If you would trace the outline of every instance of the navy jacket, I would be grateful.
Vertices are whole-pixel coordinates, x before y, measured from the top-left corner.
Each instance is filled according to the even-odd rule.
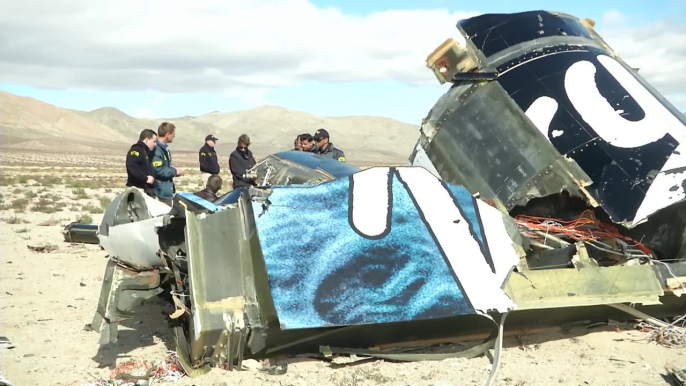
[[[172,159],[167,145],[158,140],[156,148],[154,149],[152,161],[152,166],[156,182],[154,190],[156,196],[167,199],[172,199],[176,192],[173,180],[177,173],[175,168],[171,167]]]
[[[325,150],[318,149],[315,153],[323,157],[328,158],[332,158],[335,160],[342,162],[346,162],[345,155],[343,151],[339,149],[334,147],[333,143],[329,143]]]
[[[244,152],[239,151],[237,147],[231,154],[229,158],[229,166],[233,179],[233,188],[235,189],[241,187],[247,187],[256,185],[255,180],[243,178],[243,175],[247,170],[255,166],[256,162],[251,151],[248,149]]]
[[[205,173],[214,174],[220,174],[220,167],[215,149],[206,144],[199,150],[199,155],[200,171]]]
[[[127,154],[126,159],[127,180],[126,185],[128,187],[137,187],[144,190],[152,195],[151,189],[155,186],[154,182],[152,185],[147,184],[147,176],[152,175],[154,176],[150,161],[150,151],[146,145],[141,141],[139,141],[132,145]]]

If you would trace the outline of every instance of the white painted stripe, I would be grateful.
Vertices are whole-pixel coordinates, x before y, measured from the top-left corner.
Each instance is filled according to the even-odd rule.
[[[505,226],[502,212],[480,200],[476,200],[485,234],[495,269],[495,281],[501,287],[512,268],[518,264],[519,260],[513,241],[510,237]]]
[[[495,309],[502,313],[515,306],[513,302],[501,289],[483,255],[477,241],[470,232],[468,223],[456,206],[451,196],[438,179],[424,169],[418,168],[398,168],[399,175],[406,184],[414,197],[427,222],[429,227],[436,237],[473,307],[477,310],[483,312]]]
[[[381,235],[388,230],[389,200],[389,187],[390,169],[387,167],[376,167],[353,174],[353,181],[352,218],[353,226],[361,233],[369,237],[376,237]]]
[[[686,171],[676,172],[668,172],[671,170],[677,170],[686,168],[686,143],[683,143],[677,147],[660,172],[653,181],[648,190],[634,218],[632,226],[637,225],[645,220],[649,216],[654,213],[675,203],[686,199],[686,192],[683,185],[686,180]]]
[[[549,131],[550,125],[558,108],[558,103],[553,98],[546,96],[542,96],[535,100],[528,108],[525,113],[527,116],[534,124],[544,136],[549,141]]]
[[[642,146],[656,141],[668,133],[672,134],[678,141],[682,142],[686,133],[684,125],[651,94],[622,66],[614,59],[604,55],[599,55],[598,60],[612,75],[645,112],[645,117],[639,121],[630,121],[620,116],[600,93],[595,80],[596,68],[594,64],[588,61],[579,61],[570,66],[565,75],[565,88],[570,101],[581,116],[603,140],[614,146],[625,148],[633,148]]]

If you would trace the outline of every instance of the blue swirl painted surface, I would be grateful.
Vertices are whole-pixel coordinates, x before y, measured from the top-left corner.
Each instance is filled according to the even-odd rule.
[[[280,322],[287,329],[356,324],[391,322],[435,318],[475,313],[467,300],[405,188],[394,176],[392,183],[393,202],[390,234],[379,240],[371,240],[360,236],[351,228],[348,217],[349,178],[344,178],[313,187],[293,187],[275,188],[269,199],[271,203],[266,211],[261,204],[255,203],[253,208],[268,275],[271,292]]]

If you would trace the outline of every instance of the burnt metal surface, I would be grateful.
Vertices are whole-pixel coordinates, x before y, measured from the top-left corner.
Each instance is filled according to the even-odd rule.
[[[415,165],[433,168],[444,181],[465,186],[471,192],[480,194],[481,198],[497,198],[510,210],[518,205],[525,205],[531,198],[555,194],[565,190],[579,197],[586,197],[582,186],[590,183],[590,179],[576,164],[569,162],[547,141],[496,81],[476,84],[456,84],[434,106],[422,127],[422,134],[417,148],[411,159]],[[432,165],[419,163],[416,151],[425,152]]]

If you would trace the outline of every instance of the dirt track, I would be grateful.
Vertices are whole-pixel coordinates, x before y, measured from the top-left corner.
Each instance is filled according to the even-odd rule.
[[[25,175],[26,169],[2,167],[4,186],[0,187],[4,206],[33,193],[37,195],[23,211],[4,207],[0,214],[0,335],[8,337],[16,347],[2,353],[0,363],[1,373],[17,386],[30,385],[83,385],[97,378],[108,378],[114,365],[130,359],[155,361],[163,358],[168,350],[174,350],[171,334],[163,315],[172,311],[157,299],[147,303],[143,312],[120,328],[119,343],[99,348],[97,333],[84,329],[95,312],[106,261],[105,253],[96,246],[71,245],[63,241],[61,227],[86,213],[97,223],[101,217],[96,207],[115,195],[120,188],[115,186],[122,174],[113,170],[110,190],[84,188],[85,197],[73,186],[75,177],[64,177],[74,171],[50,171],[52,175],[63,175],[61,184],[45,182],[43,187],[33,180],[18,182],[7,178]],[[636,331],[588,330],[582,329],[568,334],[543,334],[507,339],[497,385],[667,385],[665,365],[674,364],[686,368],[686,350],[668,349],[656,345],[636,342],[643,335]],[[261,384],[304,385],[482,385],[487,378],[490,362],[486,357],[470,360],[447,360],[439,362],[395,363],[377,361],[339,368],[323,362],[307,361],[291,364],[285,375],[270,375],[255,371],[230,372],[219,370],[197,379],[184,378],[178,385]],[[41,197],[53,197],[54,192],[61,198],[49,205],[62,209],[51,213],[30,210]],[[40,253],[29,250],[26,245],[44,242],[59,245],[59,251]],[[196,188],[191,175],[184,184]],[[47,220],[53,220],[54,225],[37,226]]]

